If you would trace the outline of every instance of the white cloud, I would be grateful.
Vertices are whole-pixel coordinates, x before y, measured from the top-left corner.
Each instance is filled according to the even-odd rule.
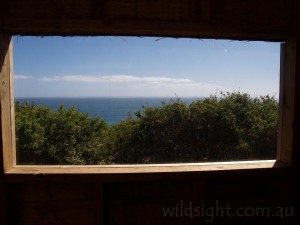
[[[39,79],[41,85],[44,93],[47,88],[57,96],[78,96],[78,92],[82,96],[133,96],[148,97],[175,96],[175,95],[183,97],[208,96],[213,93],[215,93],[219,90],[226,91],[227,88],[211,83],[198,82],[187,78],[175,78],[164,76],[154,77],[156,76],[145,76],[147,77],[128,75],[110,75],[102,76],[80,75],[66,75],[62,76],[46,76]]]
[[[254,96],[270,94],[276,93],[277,87],[271,88],[262,87],[262,85],[258,85],[254,88],[250,88],[246,84],[237,86],[233,84],[225,87],[214,83],[199,82],[186,77],[180,78],[174,78],[166,76],[150,76],[116,75],[97,76],[87,75],[75,75],[53,76],[46,76],[42,78],[38,78],[24,75],[15,75],[15,79],[19,80],[16,84],[15,90],[17,96],[52,96],[61,97],[76,96],[80,97],[99,96],[116,96],[114,97],[125,96],[154,97],[169,96],[190,97],[201,96],[201,97],[219,93],[221,91],[225,92],[227,91],[242,90]]]
[[[63,76],[57,76],[45,77],[41,78],[42,81],[51,82],[59,81],[80,82],[102,83],[138,83],[159,84],[164,83],[173,84],[191,83],[193,82],[189,79],[182,79],[166,77],[142,77],[127,75],[121,75],[99,76],[95,76],[75,75],[67,75]]]
[[[22,80],[31,79],[32,77],[31,76],[21,75],[14,75],[14,79],[17,80]]]

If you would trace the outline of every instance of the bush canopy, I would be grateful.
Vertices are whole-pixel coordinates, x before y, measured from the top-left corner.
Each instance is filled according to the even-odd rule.
[[[227,92],[219,96],[213,95],[209,97],[195,100],[190,105],[178,98],[172,99],[168,102],[163,102],[157,107],[144,107],[135,113],[135,117],[129,117],[115,125],[109,126],[106,121],[98,117],[92,118],[86,113],[80,113],[76,107],[66,108],[61,104],[55,112],[48,107],[37,105],[33,103],[16,101],[15,106],[17,164],[60,165],[133,164],[156,163],[203,162],[241,160],[268,159],[274,159],[276,154],[276,147],[278,127],[279,109],[278,102],[271,96],[252,97],[248,94],[239,92]]]

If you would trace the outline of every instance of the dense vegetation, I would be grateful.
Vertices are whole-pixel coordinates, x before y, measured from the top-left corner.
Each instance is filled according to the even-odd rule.
[[[238,92],[234,92],[197,100],[188,105],[179,99],[172,99],[168,102],[162,102],[160,107],[144,107],[139,111],[135,113],[136,118],[130,118],[110,127],[104,120],[97,118],[91,118],[85,113],[81,113],[74,107],[67,109],[60,105],[56,112],[44,106],[39,106],[26,102],[15,102],[16,124],[17,164],[113,164],[146,163],[193,162],[256,159],[270,159],[275,158],[279,110],[278,103],[273,97],[265,96],[254,98],[247,94]]]

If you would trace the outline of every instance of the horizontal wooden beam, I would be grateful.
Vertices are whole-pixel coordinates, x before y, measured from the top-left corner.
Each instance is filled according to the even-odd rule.
[[[227,162],[203,163],[166,164],[132,165],[114,165],[98,166],[100,165],[92,166],[51,166],[47,165],[37,166],[15,166],[5,173],[7,174],[33,174],[37,175],[50,174],[118,174],[141,173],[155,173],[178,172],[192,172],[209,171],[232,170],[262,169],[267,168],[282,167],[286,166],[275,160],[259,160],[257,161],[249,161]]]
[[[261,40],[280,41],[286,39],[294,33],[286,28],[282,29],[266,27],[251,28],[247,26],[219,24],[199,23],[172,22],[150,21],[114,20],[109,22],[101,20],[38,20],[14,19],[2,22],[2,29],[11,34],[20,35],[35,35],[39,36],[56,35],[64,36],[81,35],[93,36],[98,35],[143,36],[158,36],[181,37],[210,38],[217,38],[243,40]]]
[[[12,0],[0,2],[0,29],[12,34],[31,35],[110,35],[163,36],[182,36],[215,38],[275,40],[280,40],[295,34],[295,1],[287,0],[272,1],[268,0],[264,1],[256,0],[249,1],[227,0],[210,1],[206,0],[162,0],[158,1],[134,0],[125,1],[117,0],[82,0],[74,1],[66,0],[58,1],[42,0],[38,1],[26,0]]]

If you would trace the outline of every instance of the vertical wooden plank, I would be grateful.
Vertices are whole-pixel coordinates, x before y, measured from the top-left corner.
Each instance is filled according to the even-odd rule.
[[[1,148],[0,155],[0,210],[0,224],[6,224],[6,213],[5,198],[4,191],[5,187],[4,176],[4,167],[3,158],[4,160],[2,148],[3,144],[2,139],[2,132],[4,132],[0,129],[0,144]],[[2,77],[2,70],[5,69],[5,59],[7,55],[6,53],[7,51],[7,44],[4,39],[6,39],[4,34],[0,33],[0,74]],[[2,129],[2,115],[1,114],[0,127]],[[2,102],[0,99],[0,104],[2,107]]]
[[[300,156],[299,152],[300,144],[300,35],[299,33],[299,38],[297,39],[297,43],[295,47],[295,74],[294,86],[295,84],[295,93],[294,106],[295,104],[294,111],[294,116],[295,114],[293,130],[294,134],[293,145],[293,153],[292,162],[294,169],[298,169],[297,176],[299,176],[300,168]]]
[[[103,225],[104,223],[104,204],[103,187],[103,183],[98,183],[98,182],[94,184],[94,220],[94,224],[97,225]]]
[[[6,205],[4,190],[5,192],[5,187],[3,171],[1,168],[0,171],[1,169],[0,174],[1,172],[0,177],[0,223],[1,225],[5,225],[6,223]],[[2,158],[1,156],[0,159]]]
[[[13,67],[14,69],[13,62],[13,45],[12,36],[10,39],[8,54],[9,56],[9,87],[10,95],[9,99],[10,103],[10,112],[11,124],[10,122],[11,128],[11,142],[12,166],[16,165],[16,148],[15,129],[15,119],[14,100],[14,80]]]
[[[295,87],[296,49],[296,40],[290,40],[283,44],[281,50],[281,56],[280,92],[280,112],[279,131],[278,142],[277,159],[289,165],[291,164],[292,157],[293,143],[294,134],[293,131],[294,120],[295,94]]]
[[[295,73],[296,74],[295,81],[295,100],[294,116],[295,114],[293,131],[294,133],[292,163],[291,161],[292,166],[291,187],[291,203],[290,203],[295,209],[298,204],[299,204],[300,194],[299,190],[300,190],[299,180],[300,166],[300,156],[299,152],[300,148],[300,33],[299,33],[297,38],[296,51],[295,49],[296,54],[295,61],[296,66]],[[300,4],[297,0],[297,8],[300,9]],[[294,221],[293,219],[294,224],[298,224],[296,222],[296,216],[294,216]]]
[[[193,203],[195,207],[203,207],[204,204],[205,206],[205,189],[206,181],[204,177],[202,177],[196,180],[195,181],[193,185]],[[193,224],[201,225],[205,223],[204,219],[205,219],[203,214],[202,216],[193,219]]]
[[[0,209],[1,207],[0,214],[0,224],[5,225],[6,223],[6,210],[5,201],[4,188],[4,184],[3,180],[1,180],[0,181]],[[2,179],[3,176],[1,175],[2,177],[0,179]]]
[[[279,93],[279,115],[278,128],[277,147],[277,159],[280,160],[281,156],[282,143],[283,125],[283,101],[284,83],[284,59],[285,43],[282,43],[280,49],[280,74]]]
[[[14,130],[11,128],[14,128],[14,121],[13,117],[14,113],[13,94],[13,89],[11,88],[13,76],[12,75],[12,46],[11,37],[4,33],[0,33],[0,65],[1,69],[0,74],[0,91],[1,117],[1,130],[2,146],[1,146],[3,154],[3,158],[4,172],[10,169],[14,165],[15,157],[14,158],[15,152],[15,147],[12,147],[15,145],[14,134]]]
[[[4,192],[5,188],[4,175],[3,160],[2,150],[0,153],[0,163],[1,161],[0,168],[0,210],[0,224],[6,225],[6,214],[5,197]],[[2,140],[0,137],[0,144],[2,147]],[[1,126],[1,119],[0,121],[0,128]]]

